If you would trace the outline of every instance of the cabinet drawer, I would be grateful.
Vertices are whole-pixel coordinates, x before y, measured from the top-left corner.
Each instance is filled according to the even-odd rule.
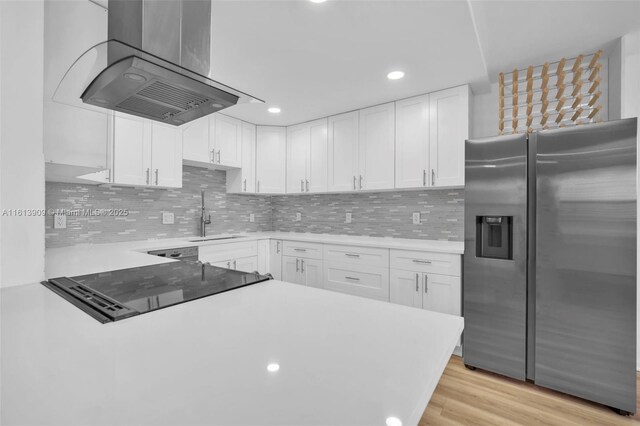
[[[325,271],[325,289],[337,291],[380,300],[389,301],[389,269],[385,268],[375,267],[357,268],[360,270],[354,270],[353,264],[341,263],[331,263],[326,266]]]
[[[218,244],[199,247],[199,260],[203,262],[208,262],[212,263],[243,258],[248,257],[257,256],[257,241],[248,241],[246,242],[237,242],[225,244]]]
[[[286,256],[300,257],[301,258],[317,259],[321,260],[323,252],[323,244],[301,242],[287,241],[283,241],[283,254]]]
[[[454,254],[414,251],[398,250],[392,249],[390,252],[390,267],[394,269],[408,270],[419,272],[433,273],[454,276],[461,276],[461,256]]]
[[[324,257],[325,261],[333,262],[346,263],[357,265],[380,267],[388,267],[389,263],[389,249],[372,248],[353,246],[325,245],[324,248]]]

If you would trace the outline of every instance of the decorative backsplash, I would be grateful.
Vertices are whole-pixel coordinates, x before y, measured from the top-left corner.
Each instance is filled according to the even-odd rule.
[[[464,190],[439,190],[349,194],[328,194],[285,196],[263,196],[226,194],[226,172],[183,166],[183,189],[162,189],[118,187],[46,182],[46,208],[67,210],[128,209],[127,216],[103,216],[67,215],[67,229],[54,229],[52,216],[46,216],[45,235],[46,247],[50,248],[85,243],[101,243],[197,236],[200,231],[200,190],[205,189],[206,210],[211,214],[212,224],[206,227],[209,234],[262,231],[304,232],[463,241]],[[162,211],[174,212],[174,224],[162,225]],[[421,212],[422,221],[421,225],[412,225],[412,212]],[[345,223],[345,212],[352,212],[352,224]],[[303,221],[295,222],[296,213],[301,213]],[[255,214],[255,222],[248,221],[250,213]]]
[[[272,229],[272,215],[269,197],[226,194],[226,172],[183,166],[183,189],[159,189],[103,186],[46,182],[46,208],[70,210],[87,209],[128,209],[129,214],[125,216],[67,216],[67,229],[53,229],[53,217],[46,216],[45,235],[46,247],[58,247],[84,243],[101,243],[190,236],[196,236],[200,234],[201,198],[200,191],[205,188],[205,206],[212,219],[212,224],[207,226],[207,233],[213,234],[254,231],[268,231]],[[162,211],[174,212],[174,224],[162,225]],[[249,222],[249,213],[255,213],[255,222]]]
[[[463,241],[464,211],[464,191],[460,190],[434,190],[349,194],[333,194],[290,196],[272,196],[273,214],[273,227],[275,231],[360,235],[383,237],[414,238],[457,241]],[[422,223],[418,225],[412,224],[412,212],[420,212]],[[352,223],[345,223],[346,212],[352,213]],[[301,213],[302,221],[295,221],[296,213]]]

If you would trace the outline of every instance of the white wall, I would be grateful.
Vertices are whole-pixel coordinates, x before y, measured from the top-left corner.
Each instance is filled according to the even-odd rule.
[[[44,5],[42,0],[27,1],[0,1],[0,120],[2,124],[0,131],[0,214],[9,209],[44,209],[44,197],[43,116],[43,51]],[[44,278],[44,216],[14,216],[0,215],[0,287],[37,282]]]

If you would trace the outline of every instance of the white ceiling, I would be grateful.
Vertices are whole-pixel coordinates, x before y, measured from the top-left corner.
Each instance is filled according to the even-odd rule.
[[[640,2],[636,1],[425,1],[362,1],[330,0],[318,5],[307,0],[275,1],[213,1],[212,72],[215,79],[264,100],[266,104],[237,105],[226,110],[227,114],[258,124],[288,125],[470,82],[477,93],[487,90],[488,80],[495,81],[497,72],[592,51],[622,35],[640,27]],[[405,79],[388,81],[385,75],[395,68],[406,72]],[[278,115],[268,114],[268,106],[279,106],[283,111]]]

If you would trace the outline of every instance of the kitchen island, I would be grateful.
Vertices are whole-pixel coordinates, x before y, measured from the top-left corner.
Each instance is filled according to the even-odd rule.
[[[276,281],[268,281],[109,324],[102,324],[40,284],[2,288],[2,424],[113,425],[315,424],[383,425],[388,417],[398,418],[405,426],[418,423],[463,329],[462,318]]]

